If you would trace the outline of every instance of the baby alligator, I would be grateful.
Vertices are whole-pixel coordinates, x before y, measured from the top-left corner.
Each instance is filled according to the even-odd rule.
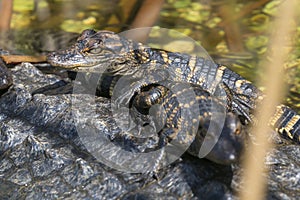
[[[132,87],[123,91],[123,96],[116,100],[118,104],[128,103],[135,92],[139,92],[142,87],[162,81],[169,80],[194,84],[199,86],[206,90],[211,94],[219,93],[219,98],[226,98],[229,110],[239,115],[243,123],[247,123],[253,121],[253,112],[256,107],[264,97],[262,93],[250,82],[231,70],[224,66],[216,64],[210,61],[200,57],[179,53],[170,52],[151,48],[139,43],[129,40],[109,31],[103,31],[85,30],[81,34],[76,43],[69,48],[65,50],[54,52],[48,55],[48,60],[50,64],[65,68],[89,71],[105,70],[113,75],[118,76],[130,75],[134,78],[139,78],[135,83],[131,84]],[[300,116],[287,106],[282,105],[278,107],[276,112],[269,122],[280,135],[290,140],[300,144]]]
[[[204,141],[208,144],[212,144],[213,147],[205,157],[210,160],[222,164],[229,164],[238,161],[243,149],[246,135],[244,128],[237,115],[227,111],[223,104],[219,99],[214,97],[197,85],[192,85],[188,87],[179,82],[173,82],[169,83],[165,82],[160,85],[150,85],[146,87],[134,98],[132,103],[134,107],[138,109],[139,113],[150,114],[153,118],[155,122],[155,127],[163,127],[158,134],[161,140],[160,146],[164,146],[174,139],[182,145],[189,145],[187,152],[195,156],[202,157],[199,153]],[[181,104],[181,98],[191,100],[187,107]],[[152,109],[154,105],[159,105],[157,109]],[[193,127],[196,128],[196,133],[193,133]]]

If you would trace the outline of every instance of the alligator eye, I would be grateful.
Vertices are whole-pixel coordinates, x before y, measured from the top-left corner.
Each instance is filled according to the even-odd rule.
[[[90,49],[89,52],[89,53],[93,54],[97,54],[101,53],[102,49],[100,48],[92,48],[94,49]]]

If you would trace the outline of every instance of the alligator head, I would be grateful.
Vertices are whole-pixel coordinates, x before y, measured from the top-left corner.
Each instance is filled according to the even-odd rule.
[[[84,30],[78,38],[75,44],[66,49],[53,52],[47,55],[47,59],[50,64],[54,66],[76,70],[91,71],[98,71],[93,69],[108,69],[108,71],[117,72],[121,71],[123,72],[130,73],[132,68],[139,62],[136,58],[137,57],[142,46],[142,44],[137,43],[122,37],[112,32],[108,31],[99,31],[97,32],[93,30],[88,29]]]

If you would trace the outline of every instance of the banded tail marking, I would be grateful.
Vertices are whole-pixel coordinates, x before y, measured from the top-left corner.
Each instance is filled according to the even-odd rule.
[[[274,115],[271,119],[270,121],[270,125],[275,128],[276,131],[283,136],[288,138],[297,143],[300,144],[300,115],[299,115],[294,111],[290,108],[284,105],[280,105],[279,107],[278,105]]]

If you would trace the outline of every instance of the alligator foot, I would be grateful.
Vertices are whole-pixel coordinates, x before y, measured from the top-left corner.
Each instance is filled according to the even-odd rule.
[[[117,108],[124,107],[129,107],[130,100],[134,97],[135,94],[140,93],[142,88],[148,86],[152,84],[158,84],[158,83],[168,79],[170,77],[170,73],[168,70],[164,69],[156,69],[151,68],[147,69],[143,69],[139,71],[132,75],[124,76],[118,80],[118,82],[115,87],[114,89],[112,98]]]

